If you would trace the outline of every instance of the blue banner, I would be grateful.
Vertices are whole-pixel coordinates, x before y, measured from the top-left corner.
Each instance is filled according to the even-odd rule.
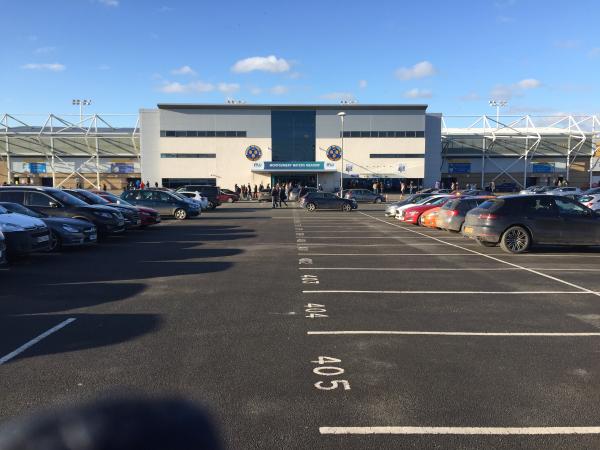
[[[324,162],[320,161],[311,162],[297,161],[264,161],[264,170],[290,170],[294,171],[301,170],[324,170]]]
[[[111,173],[122,174],[127,174],[134,173],[134,164],[132,163],[111,163]]]
[[[554,172],[555,168],[553,163],[532,163],[532,173],[552,173]]]
[[[46,173],[46,163],[29,163],[29,171],[31,174],[35,174]]]
[[[448,173],[451,174],[459,174],[470,173],[471,171],[471,163],[448,163]]]

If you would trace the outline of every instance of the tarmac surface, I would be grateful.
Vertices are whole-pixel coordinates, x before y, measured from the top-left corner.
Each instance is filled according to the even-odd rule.
[[[227,449],[476,449],[480,448],[575,449],[600,448],[600,249],[542,248],[517,256],[482,246],[457,234],[407,225],[384,217],[382,205],[362,205],[351,213],[319,211],[312,213],[293,208],[271,210],[270,205],[234,204],[183,222],[167,221],[158,226],[117,237],[92,248],[32,256],[0,271],[0,423],[37,410],[85,401],[118,392],[183,396],[200,404],[211,414]]]

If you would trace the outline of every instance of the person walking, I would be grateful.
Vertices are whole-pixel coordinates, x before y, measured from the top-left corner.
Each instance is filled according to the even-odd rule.
[[[495,182],[492,180],[490,183],[490,190],[492,194],[495,192],[496,188]]]
[[[264,190],[264,186],[262,182],[261,182],[259,186],[259,190],[262,191]]]
[[[141,190],[144,190],[145,189],[145,185],[144,182],[141,182],[140,187]]]
[[[273,186],[272,190],[271,188],[272,206],[272,208],[277,208],[278,206],[279,198],[279,194],[278,190],[276,186]]]
[[[105,183],[103,183],[103,187],[102,188],[105,193],[107,191],[107,187]]]
[[[405,193],[406,186],[403,180],[400,185],[401,196],[404,197]]]
[[[379,193],[378,192],[378,185],[377,181],[375,181],[372,186],[373,192],[375,194]]]
[[[155,188],[158,188],[159,186],[158,182],[155,181]]]
[[[413,194],[414,184],[413,186],[413,181],[411,180],[409,184],[409,193],[412,194]]]
[[[255,183],[254,188],[254,196],[253,196],[256,201],[258,198],[258,187]]]
[[[287,197],[286,191],[282,186],[279,190],[279,206],[281,209],[282,205],[281,206],[282,202],[284,203],[287,208],[288,206],[287,201],[286,203]]]

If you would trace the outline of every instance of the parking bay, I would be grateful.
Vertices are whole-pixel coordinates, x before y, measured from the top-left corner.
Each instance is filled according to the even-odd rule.
[[[315,395],[327,396],[328,406],[319,427],[328,445],[390,445],[402,443],[428,446],[422,435],[430,435],[439,445],[439,433],[459,436],[460,445],[476,447],[483,435],[513,435],[508,446],[533,445],[581,447],[597,446],[600,421],[597,404],[600,369],[596,356],[600,335],[599,299],[593,283],[583,284],[593,278],[597,253],[555,249],[514,257],[494,248],[484,248],[456,234],[401,225],[377,211],[367,211],[362,218],[338,218],[338,230],[353,230],[357,233],[336,233],[327,214],[308,216],[300,213],[294,227],[302,234],[300,274],[312,276],[301,284],[306,303],[325,308],[327,317],[309,319],[306,342],[316,355],[341,361],[328,366],[343,368],[344,373],[332,377],[350,382],[350,390],[317,391]],[[316,379],[332,380],[329,375],[319,376],[320,372],[336,374],[336,369],[319,370],[319,360],[313,356],[313,374]],[[389,433],[412,435],[412,441],[393,439]],[[357,246],[364,241],[377,241],[377,245]],[[325,235],[329,245],[320,245]]]

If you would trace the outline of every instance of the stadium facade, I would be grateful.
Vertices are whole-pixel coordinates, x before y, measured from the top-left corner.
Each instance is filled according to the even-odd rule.
[[[155,109],[141,109],[138,115],[94,115],[79,117],[50,114],[42,117],[8,114],[0,115],[0,182],[27,183],[69,187],[78,185],[119,190],[136,180],[172,187],[193,183],[208,183],[230,188],[237,184],[265,185],[286,181],[295,181],[311,185],[321,184],[327,190],[338,189],[342,175],[345,187],[370,187],[374,181],[381,181],[387,190],[397,190],[401,182],[431,186],[438,180],[448,186],[454,180],[461,185],[511,184],[517,187],[534,184],[551,184],[561,180],[583,187],[600,182],[600,119],[596,116],[537,117],[533,116],[446,116],[428,113],[426,105],[368,105],[362,104],[318,105],[184,104],[161,104]]]

